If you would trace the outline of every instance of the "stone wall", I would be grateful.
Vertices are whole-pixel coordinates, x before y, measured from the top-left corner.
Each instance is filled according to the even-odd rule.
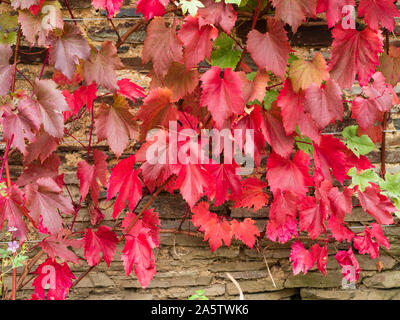
[[[201,288],[210,299],[239,299],[238,291],[232,282],[225,276],[227,271],[238,281],[246,299],[400,299],[400,229],[397,225],[384,228],[385,233],[392,245],[389,251],[381,249],[380,260],[385,268],[378,272],[377,261],[365,256],[357,255],[362,271],[356,290],[343,290],[341,273],[334,256],[338,249],[346,249],[339,244],[329,243],[328,275],[323,275],[315,268],[305,275],[293,276],[289,258],[291,242],[281,245],[266,241],[262,244],[266,251],[259,253],[256,249],[250,250],[240,243],[233,241],[230,248],[222,247],[212,253],[207,242],[203,242],[201,238],[161,233],[161,248],[155,252],[156,258],[157,274],[147,289],[142,289],[133,274],[125,276],[120,257],[116,257],[109,269],[103,261],[70,292],[69,299],[186,299]],[[75,17],[90,19],[78,21],[95,46],[105,40],[118,40],[107,20],[94,20],[90,18],[106,18],[91,7],[89,0],[69,0]],[[120,76],[128,76],[140,85],[147,87],[149,82],[145,75],[150,66],[141,64],[140,55],[145,33],[144,29],[140,29],[129,37],[127,43],[120,48],[120,55],[127,69],[118,72]],[[86,151],[71,139],[65,139],[57,151],[62,160],[65,179],[75,200],[79,200],[79,186],[75,171],[77,162],[85,157]],[[163,229],[178,228],[186,209],[186,204],[179,195],[173,196],[167,193],[161,193],[151,206],[160,215]],[[297,37],[292,39],[293,44],[310,44],[325,54],[329,53],[329,39],[326,26],[322,26],[325,36],[312,29],[302,29]],[[387,142],[387,155],[388,171],[395,172],[400,170],[400,135],[396,133],[388,133]],[[124,9],[115,21],[121,33],[134,24],[138,16],[134,10],[135,4],[126,0]],[[255,213],[244,209],[230,209],[232,218],[251,217],[256,220],[260,230],[264,230],[268,213],[267,209],[261,209]],[[36,57],[28,56],[23,57],[25,62],[20,68],[24,73],[33,77],[39,73],[41,67],[40,54]],[[352,228],[360,228],[373,220],[358,207],[346,218]],[[89,120],[85,118],[82,122],[68,125],[68,129],[84,142],[87,141]],[[110,226],[114,223],[111,218],[112,204],[105,201],[106,195],[104,190],[101,194],[100,208],[106,216],[106,224]],[[87,204],[84,203],[76,224],[77,231],[90,226]],[[13,152],[10,159],[11,173],[15,176],[19,175],[21,168],[21,159],[19,153]],[[94,146],[108,152],[110,169],[116,164],[115,156],[109,152],[103,142]],[[400,129],[400,120],[394,115],[388,126],[390,130]],[[18,297],[26,298],[31,296],[33,290],[28,283]],[[83,262],[81,266],[74,266],[72,270],[77,277],[88,269]],[[380,150],[376,150],[368,157],[379,166]],[[309,47],[295,47],[299,51],[309,56],[314,49]],[[127,157],[134,152],[138,145],[131,145],[121,157]],[[182,226],[184,230],[196,230],[186,219]],[[267,271],[266,262],[269,266],[276,286],[275,288]],[[45,77],[51,77],[50,68],[46,68]],[[227,207],[215,208],[223,212]],[[24,86],[21,78],[17,85]],[[64,17],[69,18],[69,14],[65,10]],[[82,252],[78,252],[79,256],[84,260]],[[329,129],[333,131],[339,129],[333,127]]]

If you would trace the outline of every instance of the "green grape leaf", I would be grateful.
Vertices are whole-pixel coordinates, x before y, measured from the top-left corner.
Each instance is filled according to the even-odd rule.
[[[299,60],[299,59],[296,55],[292,54],[289,54],[288,65],[289,65],[293,62],[297,60]]]
[[[314,151],[312,140],[309,137],[305,136],[299,134],[299,135],[295,137],[295,141],[297,146],[299,150],[301,150],[310,155],[312,155]],[[298,127],[296,130],[299,133]]]
[[[253,81],[255,77],[257,74],[257,72],[251,72],[246,74],[246,77],[249,81]]]
[[[275,90],[268,90],[265,95],[264,98],[264,107],[267,111],[268,110],[270,109],[273,102],[276,101],[279,94],[279,92]]]
[[[0,249],[0,258],[5,259],[9,257],[11,253],[10,251],[4,249]]]
[[[195,17],[199,8],[203,8],[204,6],[202,2],[198,0],[188,0],[190,1],[184,0],[180,0],[179,4],[180,4],[183,14],[186,14],[188,11],[191,16]]]
[[[204,291],[202,290],[197,290],[194,295],[193,294],[190,298],[189,296],[189,300],[210,300],[204,295]]]
[[[222,69],[227,68],[231,68],[234,70],[239,62],[240,61],[241,53],[240,51],[234,48],[235,43],[233,39],[229,38],[226,33],[220,33],[220,34],[214,43],[214,49],[211,54],[211,63],[213,66],[217,66]]]
[[[225,0],[223,1],[227,4],[235,4],[239,6],[240,6],[241,2],[241,0]],[[216,3],[221,2],[221,0],[215,0]]]
[[[7,190],[7,184],[6,186],[5,182],[1,182],[0,185],[0,196],[2,197],[6,197],[7,195],[6,188]]]
[[[347,175],[351,177],[352,179],[352,183],[351,187],[358,186],[360,190],[360,191],[364,192],[366,187],[367,187],[371,184],[369,183],[380,183],[381,179],[372,169],[365,170],[359,173],[357,173],[357,169],[355,166],[348,171]]]
[[[345,142],[346,146],[358,157],[360,157],[360,155],[365,155],[369,153],[374,149],[375,149],[375,145],[367,135],[363,135],[360,137],[357,136],[357,131],[358,127],[359,126],[355,125],[353,126],[349,126],[344,129],[342,133],[343,137],[346,139]]]
[[[21,267],[23,266],[22,262],[27,259],[28,259],[28,256],[21,255],[17,255],[13,260],[13,268]]]
[[[385,175],[385,180],[381,179],[380,183],[379,184],[381,190],[386,192],[392,197],[400,197],[400,172],[395,173],[397,174],[392,174],[388,172]]]

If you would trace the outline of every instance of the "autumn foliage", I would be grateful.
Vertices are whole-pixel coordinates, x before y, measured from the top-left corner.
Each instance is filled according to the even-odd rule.
[[[399,65],[400,50],[385,40],[394,28],[399,11],[391,0],[230,0],[181,0],[178,6],[167,0],[138,0],[137,11],[144,16],[140,23],[147,31],[141,61],[152,64],[150,88],[145,90],[129,79],[117,77],[117,71],[125,68],[117,52],[127,37],[118,34],[118,43],[106,41],[99,47],[93,46],[74,22],[64,22],[58,1],[28,0],[12,0],[1,5],[9,7],[10,33],[0,40],[0,113],[5,148],[1,169],[0,225],[22,246],[27,239],[29,225],[34,228],[45,260],[35,270],[25,269],[35,275],[33,299],[65,299],[69,291],[79,280],[70,270],[70,264],[82,263],[71,249],[82,249],[88,267],[94,267],[103,261],[109,266],[117,254],[117,243],[123,242],[122,259],[126,275],[134,272],[142,287],[147,287],[156,273],[155,251],[160,245],[161,224],[158,213],[151,208],[151,201],[163,190],[187,201],[187,212],[182,212],[182,219],[189,219],[209,244],[212,252],[238,239],[250,248],[259,247],[264,238],[281,243],[291,242],[290,258],[294,274],[305,273],[315,266],[325,275],[330,241],[347,243],[348,249],[338,251],[335,257],[340,266],[353,268],[354,273],[342,272],[346,280],[357,281],[360,271],[354,252],[378,258],[380,246],[390,248],[381,226],[393,224],[398,203],[392,197],[383,165],[381,178],[372,172],[372,165],[366,155],[381,142],[391,108],[399,102],[393,88],[400,80]],[[197,160],[204,156],[203,139],[188,139],[188,135],[200,136],[204,129],[229,130],[232,144],[245,153],[244,142],[249,137],[233,134],[235,130],[252,130],[254,171],[246,175],[238,174],[242,165],[236,158],[215,160],[224,153],[224,147],[213,151],[208,161],[172,162],[167,148],[148,159],[149,150],[157,143],[150,134],[155,128],[179,154],[189,154]],[[69,133],[65,123],[77,121],[86,116],[91,120],[87,157],[78,162],[76,172],[80,185],[80,199],[73,199],[61,173],[57,148]],[[308,61],[298,55],[289,44],[288,29],[295,34],[305,20],[316,19],[318,15],[331,29],[333,40],[329,57],[318,52]],[[43,67],[53,71],[53,79],[42,79],[43,71],[34,79],[25,78],[31,89],[21,91],[16,85],[18,51],[22,40],[47,52]],[[269,207],[268,223],[260,229],[252,219],[239,220],[213,212],[213,208],[229,203],[236,208],[242,207],[255,211]],[[352,231],[344,221],[355,206],[360,206],[376,221],[359,232]],[[13,148],[23,155],[23,172],[14,182],[10,179],[7,158]],[[108,200],[113,206],[114,227],[102,225],[104,216],[99,207],[99,194],[105,188]],[[123,0],[92,0],[93,8],[105,10],[111,21],[121,9]],[[238,15],[243,14],[253,23],[244,42],[235,36],[235,25]],[[344,5],[354,6],[358,15],[356,29],[344,28],[342,22]],[[91,227],[77,231],[75,221],[85,200],[89,205]],[[355,125],[344,129],[342,138],[326,133],[329,125],[341,122],[350,115]],[[112,169],[107,166],[107,154],[91,145],[104,140],[119,161]],[[55,272],[54,287],[44,288],[43,280],[49,267]],[[140,150],[126,158],[121,157],[132,142],[140,142]],[[42,20],[46,18],[44,6],[54,7],[51,23],[45,27]],[[359,84],[363,93],[349,98],[349,90]],[[14,297],[27,274],[20,274],[18,285],[10,288]],[[170,139],[170,122],[176,123],[175,142]],[[261,31],[255,28],[256,21],[264,21],[266,27]],[[309,238],[313,244],[306,248],[303,238]],[[140,104],[139,112],[133,113],[133,103]],[[104,102],[104,96],[112,97],[112,103]]]

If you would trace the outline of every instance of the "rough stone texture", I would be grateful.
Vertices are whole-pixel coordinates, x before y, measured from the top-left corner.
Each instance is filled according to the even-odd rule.
[[[400,288],[400,276],[400,271],[386,271],[388,272],[384,272],[376,274],[363,280],[363,283],[368,287],[383,289],[398,288]]]
[[[317,289],[301,288],[300,293],[301,299],[308,300],[318,300],[322,299],[327,300],[400,300],[400,290],[369,290],[365,289],[347,290],[337,290]]]
[[[347,247],[337,244],[329,244],[329,255],[326,277],[313,269],[305,275],[293,276],[289,259],[291,242],[284,245],[265,242],[267,248],[264,253],[277,287],[273,287],[264,259],[255,249],[251,250],[234,240],[230,248],[222,247],[212,254],[207,243],[200,238],[162,233],[160,250],[155,250],[157,274],[147,289],[142,289],[134,275],[126,276],[120,258],[121,244],[116,258],[109,267],[103,262],[99,265],[70,292],[69,299],[187,299],[198,290],[202,290],[211,299],[238,299],[239,295],[237,288],[226,276],[227,271],[237,280],[244,293],[245,299],[273,300],[278,299],[400,299],[400,228],[396,226],[383,229],[392,245],[387,255],[382,249],[380,258],[385,268],[379,273],[376,262],[367,256],[356,256],[363,270],[356,290],[341,290],[342,279],[338,265],[333,255],[339,250]],[[98,47],[103,40],[115,41],[116,37],[103,12],[96,13],[89,0],[68,0],[76,18],[83,18],[77,23],[90,39],[91,43]],[[144,74],[151,68],[150,64],[143,65],[140,57],[145,31],[143,27],[128,38],[127,43],[118,50],[126,69],[118,71],[119,76],[129,77],[142,87],[148,87],[150,81]],[[74,199],[79,199],[80,194],[75,164],[86,156],[86,152],[72,139],[67,137],[57,151],[63,163],[64,178]],[[186,204],[180,196],[161,193],[151,206],[160,216],[163,228],[177,228],[186,209]],[[328,34],[326,26],[315,26],[308,29],[302,27],[292,40],[292,45],[318,45],[318,51],[328,58],[331,38]],[[400,171],[400,133],[387,133],[387,147],[386,160],[388,172]],[[113,22],[122,33],[134,24],[139,16],[134,8],[136,1],[124,0],[124,9]],[[32,78],[39,74],[44,56],[38,55],[21,55],[20,71]],[[268,213],[268,209],[261,209],[256,212],[239,208],[232,208],[231,217],[238,219],[249,217],[255,219],[260,230],[264,229]],[[345,217],[350,227],[358,228],[374,220],[360,208],[355,208],[352,214]],[[81,122],[68,125],[68,130],[76,135],[83,143],[87,144],[90,120],[83,118]],[[105,225],[113,226],[111,217],[112,209],[104,191],[100,195],[100,208],[106,216]],[[86,201],[75,224],[77,230],[90,226]],[[17,152],[10,155],[10,169],[13,176],[19,175],[21,168],[21,157]],[[98,143],[96,139],[93,147],[108,152],[109,170],[116,164],[116,156],[110,153],[104,143]],[[387,130],[400,130],[400,117],[393,113]],[[33,291],[30,282],[17,296],[22,299],[30,297]],[[85,264],[71,267],[77,278],[87,270]],[[368,156],[379,169],[380,153],[377,149]],[[307,57],[313,56],[313,50],[296,47],[297,52]],[[238,35],[240,39],[245,39],[249,26],[246,21]],[[133,143],[120,158],[126,158],[139,147]],[[194,226],[186,220],[181,229],[195,231]],[[342,131],[343,125],[333,125],[327,128],[331,131]],[[50,67],[46,67],[44,78],[51,77]],[[18,74],[18,86],[27,86]],[[260,21],[256,26],[261,30],[265,24]],[[225,208],[215,208],[218,212],[227,213]],[[10,279],[6,278],[6,286],[10,288]],[[23,43],[23,50],[29,52],[29,48]],[[92,16],[103,20],[89,20]],[[63,17],[70,18],[66,10]],[[78,252],[79,257],[83,258],[83,252]],[[358,87],[351,92],[357,94]],[[307,247],[312,243],[305,241]],[[353,123],[346,120],[346,125]]]

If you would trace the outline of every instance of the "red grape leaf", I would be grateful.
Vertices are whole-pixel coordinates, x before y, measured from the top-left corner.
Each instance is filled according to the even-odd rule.
[[[87,39],[83,37],[78,26],[67,22],[64,26],[63,34],[59,37],[54,37],[49,40],[51,45],[49,57],[49,62],[59,70],[70,80],[72,80],[75,73],[76,67],[79,63],[79,59],[87,60],[90,54],[90,48]]]
[[[373,83],[363,87],[363,92],[368,98],[357,97],[353,100],[352,107],[352,117],[356,119],[362,129],[366,129],[372,126],[375,122],[380,120],[384,112],[389,112],[393,105],[398,103],[398,98],[391,86],[386,84],[384,76],[379,71],[372,76]]]
[[[330,135],[322,135],[321,141],[318,145],[314,143],[314,161],[315,165],[314,180],[319,182],[325,180],[332,181],[331,172],[332,170],[332,174],[341,184],[346,179],[348,179],[347,173],[350,168],[355,167],[359,169],[367,169],[373,167],[365,156],[361,156],[358,158],[340,140]]]
[[[105,216],[104,215],[100,210],[100,209],[93,206],[89,206],[90,221],[93,226],[100,224],[100,222],[104,220]]]
[[[13,227],[17,229],[17,231],[13,232],[13,236],[18,237],[21,243],[26,240],[26,234],[28,230],[26,225],[22,217],[27,214],[27,210],[24,206],[24,195],[15,185],[11,185],[5,192],[7,196],[0,196],[0,228],[3,228],[3,224],[5,220],[7,220],[8,228]]]
[[[324,80],[328,80],[329,74],[326,62],[324,58],[321,53],[317,52],[314,57],[312,61],[306,61],[300,58],[296,60],[291,63],[289,68],[288,75],[292,83],[293,88],[296,93],[301,89],[306,90],[311,84],[315,84],[318,88]]]
[[[135,102],[135,98],[143,98],[145,97],[145,93],[143,88],[130,81],[129,79],[125,78],[118,81],[117,84],[119,88],[117,91],[119,94],[129,99],[134,102]]]
[[[51,29],[45,29],[42,23],[43,15],[34,15],[28,11],[19,11],[18,17],[18,21],[21,26],[22,33],[31,46],[35,46],[44,47],[48,45],[48,37]],[[62,30],[64,25],[62,17],[61,10],[55,10],[55,20],[56,24],[51,26]]]
[[[282,192],[279,188],[274,194],[274,199],[270,207],[269,218],[278,226],[283,226],[290,219],[296,219],[297,213],[297,204],[298,200],[296,194],[290,191],[286,192]]]
[[[147,63],[152,60],[154,70],[157,75],[164,78],[174,61],[183,63],[182,52],[182,44],[176,34],[176,28],[177,22],[175,19],[171,27],[166,27],[164,18],[160,17],[155,17],[150,23],[147,28],[147,32],[142,53],[142,57],[143,63]]]
[[[202,27],[205,25],[219,25],[228,35],[233,28],[235,24],[237,18],[237,14],[233,8],[232,4],[226,4],[224,1],[216,2],[212,0],[204,0],[203,3],[205,7],[198,9],[199,21],[199,26]]]
[[[210,57],[212,49],[212,40],[216,39],[218,35],[218,30],[214,26],[210,25],[199,26],[199,20],[198,16],[193,17],[189,15],[185,18],[185,22],[181,28],[178,33],[178,37],[182,42],[184,46],[184,59],[186,67],[189,69],[195,66],[206,58],[210,61]]]
[[[25,155],[24,162],[26,164],[28,164],[34,160],[38,159],[42,163],[55,151],[59,143],[59,139],[55,138],[51,136],[47,133],[42,131],[38,134],[37,134],[33,142],[27,146],[27,154]]]
[[[241,176],[236,173],[236,171],[239,167],[236,163],[232,164],[214,164],[206,165],[206,168],[210,175],[215,181],[215,205],[218,206],[222,204],[229,199],[229,194],[228,190],[231,190],[231,197],[239,197],[242,195],[241,182]]]
[[[142,120],[141,129],[141,140],[144,140],[149,130],[159,128],[169,128],[169,122],[174,121],[178,119],[178,111],[174,104],[173,105],[171,101],[172,97],[172,91],[167,88],[158,88],[151,90],[147,97],[144,99],[143,104],[140,109],[137,113],[136,118]]]
[[[296,92],[293,90],[292,85],[290,79],[287,79],[284,84],[283,89],[281,90],[277,99],[277,105],[281,110],[282,120],[285,131],[287,135],[288,135],[296,131],[297,125],[302,135],[308,136],[315,142],[319,143],[320,139],[320,131],[315,122],[312,118],[310,114],[304,112],[305,94],[303,90]]]
[[[294,132],[301,119],[304,112],[305,95],[303,89],[296,93],[289,78],[284,83],[283,88],[280,92],[277,101],[277,106],[281,108],[282,119],[286,134],[290,134]]]
[[[135,264],[135,273],[142,288],[146,288],[155,274],[156,270],[153,253],[152,252],[152,247],[148,240],[148,237],[146,231],[149,229],[146,228],[134,237],[127,237],[125,245],[122,251],[122,260],[124,264],[125,272],[128,277],[131,272]]]
[[[248,80],[246,74],[243,72],[239,72],[238,74],[243,83],[242,92],[245,103],[249,103],[256,100],[263,101],[268,83],[270,79],[266,71],[257,71],[256,75],[252,81]]]
[[[389,31],[393,31],[395,26],[395,17],[400,16],[400,12],[392,0],[360,0],[358,7],[358,13],[360,17],[363,16],[365,21],[371,29],[377,30],[380,28],[380,24],[384,28],[388,29]]]
[[[35,139],[35,134],[39,129],[41,124],[40,115],[37,109],[31,107],[31,103],[26,99],[22,99],[19,104],[17,108],[18,112],[17,114],[13,113],[9,108],[5,108],[4,110],[2,122],[3,128],[3,136],[6,141],[10,141],[13,136],[12,144],[17,148],[25,155],[26,153],[26,148],[25,139],[31,142]]]
[[[151,83],[150,90],[159,87],[166,87],[170,89],[172,93],[171,101],[177,101],[182,98],[191,93],[195,90],[198,85],[199,81],[199,75],[196,69],[187,70],[184,64],[176,62],[173,62],[167,74],[164,78],[160,78],[155,74],[151,74],[152,81]]]
[[[246,218],[243,222],[239,222],[236,220],[232,220],[231,224],[232,230],[232,234],[234,235],[236,239],[241,241],[245,244],[251,249],[254,245],[256,240],[256,237],[260,235],[259,231],[256,225],[255,226],[255,221],[249,218]]]
[[[118,238],[115,233],[110,227],[104,226],[100,226],[96,232],[93,232],[91,228],[88,228],[83,238],[84,248],[84,254],[90,266],[94,266],[98,264],[101,260],[100,256],[100,252],[102,252],[102,257],[109,267],[116,251],[116,245],[118,242]]]
[[[361,270],[358,262],[351,248],[347,251],[339,251],[335,256],[335,257],[342,269],[343,278],[346,279],[351,282],[355,282],[358,280]]]
[[[309,175],[309,169],[310,159],[308,155],[300,150],[294,156],[293,160],[283,158],[275,153],[271,153],[267,161],[267,177],[271,191],[275,194],[279,189],[283,192],[290,191],[302,198],[308,191],[308,187],[313,185],[312,181]]]
[[[47,237],[38,244],[47,254],[50,258],[55,259],[57,255],[63,262],[71,262],[75,264],[79,264],[79,259],[77,255],[72,251],[68,249],[68,247],[79,248],[82,246],[80,240],[68,239],[64,238],[64,233],[60,232],[59,234]]]
[[[137,140],[138,136],[138,126],[133,116],[130,112],[128,102],[121,96],[119,95],[114,98],[114,102],[112,106],[102,103],[96,113],[96,119],[95,123],[96,133],[98,141],[108,140],[107,141],[112,151],[119,157],[128,145],[129,139]]]
[[[389,53],[387,56],[386,52],[381,55],[379,59],[379,64],[376,70],[382,72],[388,83],[395,87],[400,80],[400,48],[393,46],[389,46]]]
[[[222,245],[222,240],[229,247],[231,243],[232,235],[232,231],[231,226],[228,221],[224,218],[217,216],[216,214],[209,211],[209,204],[206,202],[200,202],[197,206],[192,209],[193,214],[192,219],[193,224],[198,227],[200,231],[205,233],[204,241],[209,241],[210,246],[212,253]]]
[[[242,96],[242,82],[238,74],[230,68],[226,68],[223,73],[223,78],[221,78],[221,69],[218,67],[211,67],[201,78],[202,82],[202,86],[201,106],[207,106],[215,122],[217,127],[222,127],[225,121],[234,114],[240,114],[244,112],[244,106],[245,108],[244,100]]]
[[[356,132],[358,137],[360,137],[363,135],[367,135],[371,140],[374,144],[381,143],[382,139],[383,128],[381,124],[378,124],[365,129],[358,127],[357,132]]]
[[[73,284],[72,279],[77,279],[70,270],[67,263],[60,264],[55,261],[55,259],[49,258],[41,264],[39,266],[33,273],[37,275],[32,284],[35,288],[34,292],[38,297],[42,299],[53,300],[65,300],[69,291]],[[46,297],[45,296],[45,289],[48,289]]]
[[[64,135],[64,120],[61,112],[70,110],[66,102],[65,98],[60,90],[57,89],[57,85],[51,80],[43,80],[35,79],[33,90],[39,104],[32,103],[32,108],[39,108],[44,129],[48,133],[56,138],[62,138]]]
[[[73,113],[76,117],[82,106],[86,105],[88,110],[90,111],[93,105],[94,100],[96,100],[97,96],[97,84],[93,83],[88,86],[81,86],[72,94],[66,90],[63,91],[63,94],[69,106],[71,111],[64,112],[64,120],[68,119]]]
[[[322,274],[326,275],[326,268],[328,256],[327,243],[326,245],[326,242],[324,247],[320,247],[318,244],[314,244],[311,248],[311,252],[319,270]]]
[[[119,12],[121,7],[123,3],[123,0],[92,0],[92,3],[95,9],[106,9],[108,14],[108,18],[112,18],[113,17]]]
[[[158,238],[159,219],[157,214],[150,210],[144,212],[142,219],[137,221],[126,236],[125,246],[122,252],[122,258],[126,275],[129,275],[135,264],[135,272],[139,282],[143,288],[146,288],[156,272],[155,259],[152,249],[158,246],[159,244],[155,238],[156,233]],[[127,232],[127,228],[137,216],[131,212],[123,221],[122,226],[124,228],[124,232]]]
[[[287,135],[283,126],[280,110],[277,106],[276,102],[274,102],[270,110],[266,111],[262,110],[261,113],[262,116],[260,122],[261,130],[263,134],[265,139],[275,152],[284,158],[288,158],[292,152],[293,149],[294,139],[292,135]]]
[[[137,222],[127,234],[135,236],[138,230],[144,227],[148,229],[146,232],[148,233],[149,241],[152,247],[159,247],[160,243],[159,231],[160,223],[159,214],[152,209],[144,211],[142,219]],[[122,226],[124,228],[124,232],[127,232],[127,227],[133,222],[136,217],[135,213],[128,213],[123,221]],[[138,226],[135,225],[138,224]]]
[[[109,41],[106,41],[102,43],[100,51],[92,51],[90,59],[84,62],[84,77],[87,84],[91,84],[94,82],[103,87],[110,90],[110,91],[114,91],[118,89],[117,84],[117,78],[115,70],[123,69],[123,64],[117,54],[117,49],[113,43]]]
[[[329,66],[331,77],[343,88],[352,88],[357,73],[358,79],[361,86],[367,85],[379,62],[378,54],[383,52],[383,36],[380,30],[375,31],[368,27],[360,32],[352,29],[343,29],[340,25],[336,25],[332,32],[333,39],[331,55],[331,59],[329,62]]]
[[[213,181],[210,175],[201,165],[188,163],[190,164],[182,165],[178,173],[178,177],[175,184],[175,188],[179,188],[179,190],[182,196],[191,208],[192,208],[205,192],[210,192],[210,190],[215,190],[213,185]]]
[[[253,208],[255,212],[263,207],[267,204],[269,197],[267,193],[263,189],[267,187],[267,183],[255,177],[251,177],[241,181],[241,186],[242,192],[241,196],[237,196],[231,195],[231,200],[234,200],[234,207],[237,208],[242,207]]]
[[[138,175],[140,171],[134,169],[135,159],[135,155],[133,155],[128,158],[121,161],[113,168],[109,181],[107,191],[107,201],[119,194],[118,195],[114,205],[113,214],[113,219],[115,219],[120,212],[124,209],[127,201],[128,201],[130,210],[133,211],[142,196],[142,184]]]
[[[63,183],[63,174],[59,175],[59,167],[61,162],[57,154],[54,153],[49,157],[42,163],[35,161],[26,166],[17,181],[17,185],[22,186],[29,184],[35,183],[38,179],[43,178],[51,178],[61,187]]]
[[[326,16],[329,28],[331,28],[338,22],[342,20],[343,15],[342,10],[344,6],[349,5],[355,7],[356,5],[355,0],[318,0],[317,11],[317,13],[321,13],[325,11],[326,11]]]
[[[91,165],[84,161],[79,162],[77,168],[77,176],[80,182],[80,194],[83,201],[86,197],[90,187],[91,193],[91,198],[96,208],[98,204],[98,199],[100,191],[100,185],[106,186],[107,182],[107,164],[106,160],[107,156],[106,154],[100,151],[95,149],[93,151],[94,165]]]
[[[324,213],[321,203],[317,203],[315,198],[308,196],[302,200],[299,204],[300,231],[307,231],[309,234],[311,239],[317,238],[324,230],[324,221],[328,218]]]
[[[41,178],[37,180],[35,184],[30,184],[25,187],[25,189],[27,200],[27,207],[30,211],[30,215],[37,224],[41,215],[43,220],[42,223],[45,228],[52,234],[58,234],[62,229],[63,220],[57,210],[65,214],[73,214],[74,209],[70,201],[65,198],[62,194],[62,190],[54,180],[50,178]]]
[[[262,158],[265,153],[265,147],[266,143],[264,136],[261,131],[260,126],[260,121],[262,120],[261,113],[261,107],[257,105],[253,105],[253,110],[248,115],[247,113],[236,122],[232,125],[232,130],[240,129],[239,134],[234,134],[234,142],[238,145],[242,152],[242,154],[246,154],[246,145],[248,137],[246,137],[248,130],[253,130],[254,136],[254,161],[257,167],[260,165]]]
[[[383,233],[381,225],[375,223],[371,223],[371,236],[375,237],[376,241],[381,245],[387,248],[388,249],[390,249],[390,244],[388,240]]]
[[[266,234],[268,238],[269,239],[275,243],[278,238],[279,243],[285,243],[289,241],[292,237],[297,237],[298,235],[298,223],[296,219],[294,218],[288,218],[285,224],[281,225],[277,223],[274,219],[269,221],[268,222],[266,228]]]
[[[336,215],[331,215],[328,221],[327,227],[329,228],[334,238],[339,242],[345,240],[349,242],[355,237],[354,233],[347,228],[342,224],[338,222],[335,216]]]
[[[13,53],[11,47],[3,44],[0,44],[0,96],[4,96],[5,95],[9,92],[11,85],[13,73],[12,74],[13,69],[12,65],[9,64],[9,61]]]
[[[317,0],[272,0],[272,5],[276,8],[275,13],[276,17],[281,19],[292,27],[293,33],[296,33],[298,28],[301,24],[307,17],[315,17],[316,13],[317,4]]]
[[[247,49],[248,51],[260,70],[263,69],[270,71],[283,79],[286,72],[289,55],[291,49],[283,24],[278,20],[269,18],[267,22],[267,32],[263,34],[254,29],[250,31],[247,37]]]
[[[291,246],[290,261],[292,261],[293,270],[293,274],[296,275],[302,272],[306,274],[308,270],[312,268],[314,265],[314,258],[311,252],[310,252],[304,248],[304,244],[299,241],[295,241]]]
[[[369,254],[372,260],[379,257],[379,244],[375,241],[372,239],[371,230],[366,226],[364,229],[364,235],[362,236],[355,236],[353,240],[353,242],[354,248],[358,250],[360,254]]]
[[[40,0],[11,0],[11,4],[14,9],[19,9],[17,8],[24,9],[28,9],[33,6],[40,4],[40,3],[44,1]]]
[[[330,123],[335,120],[342,120],[344,112],[343,103],[341,95],[342,93],[340,88],[334,80],[328,79],[325,84],[320,87],[317,84],[313,83],[306,89],[305,96],[305,110],[310,113],[312,117],[315,121],[319,128],[324,128]]]
[[[52,80],[57,83],[57,85],[61,86],[65,86],[70,85],[77,86],[84,80],[83,77],[83,68],[82,64],[79,64],[76,69],[72,80],[71,81],[60,71],[56,69],[55,69],[52,76]]]
[[[333,187],[328,191],[327,196],[329,203],[330,209],[333,214],[336,218],[339,223],[343,223],[346,213],[351,215],[352,211],[352,196],[354,191],[348,187],[344,187],[344,191],[341,193],[337,187]],[[326,181],[324,183],[330,183]]]
[[[167,4],[168,6],[169,0],[139,0],[137,4],[137,9],[136,7],[137,12],[142,13],[146,20],[149,20],[156,16],[163,16],[165,13],[165,8]]]
[[[374,184],[369,185],[371,186],[366,187],[364,192],[362,192],[359,189],[357,193],[361,205],[364,210],[370,215],[380,224],[389,225],[394,223],[392,215],[393,213],[398,211],[389,199],[385,196],[381,194],[378,186]]]
[[[170,164],[169,153],[169,148],[167,141],[169,133],[165,130],[159,129],[155,135],[147,138],[148,139],[136,153],[136,158],[138,162],[144,162],[141,166],[142,173],[145,185],[146,185],[152,193],[156,187],[161,185],[173,174],[173,169]],[[155,153],[151,153],[152,150]]]

